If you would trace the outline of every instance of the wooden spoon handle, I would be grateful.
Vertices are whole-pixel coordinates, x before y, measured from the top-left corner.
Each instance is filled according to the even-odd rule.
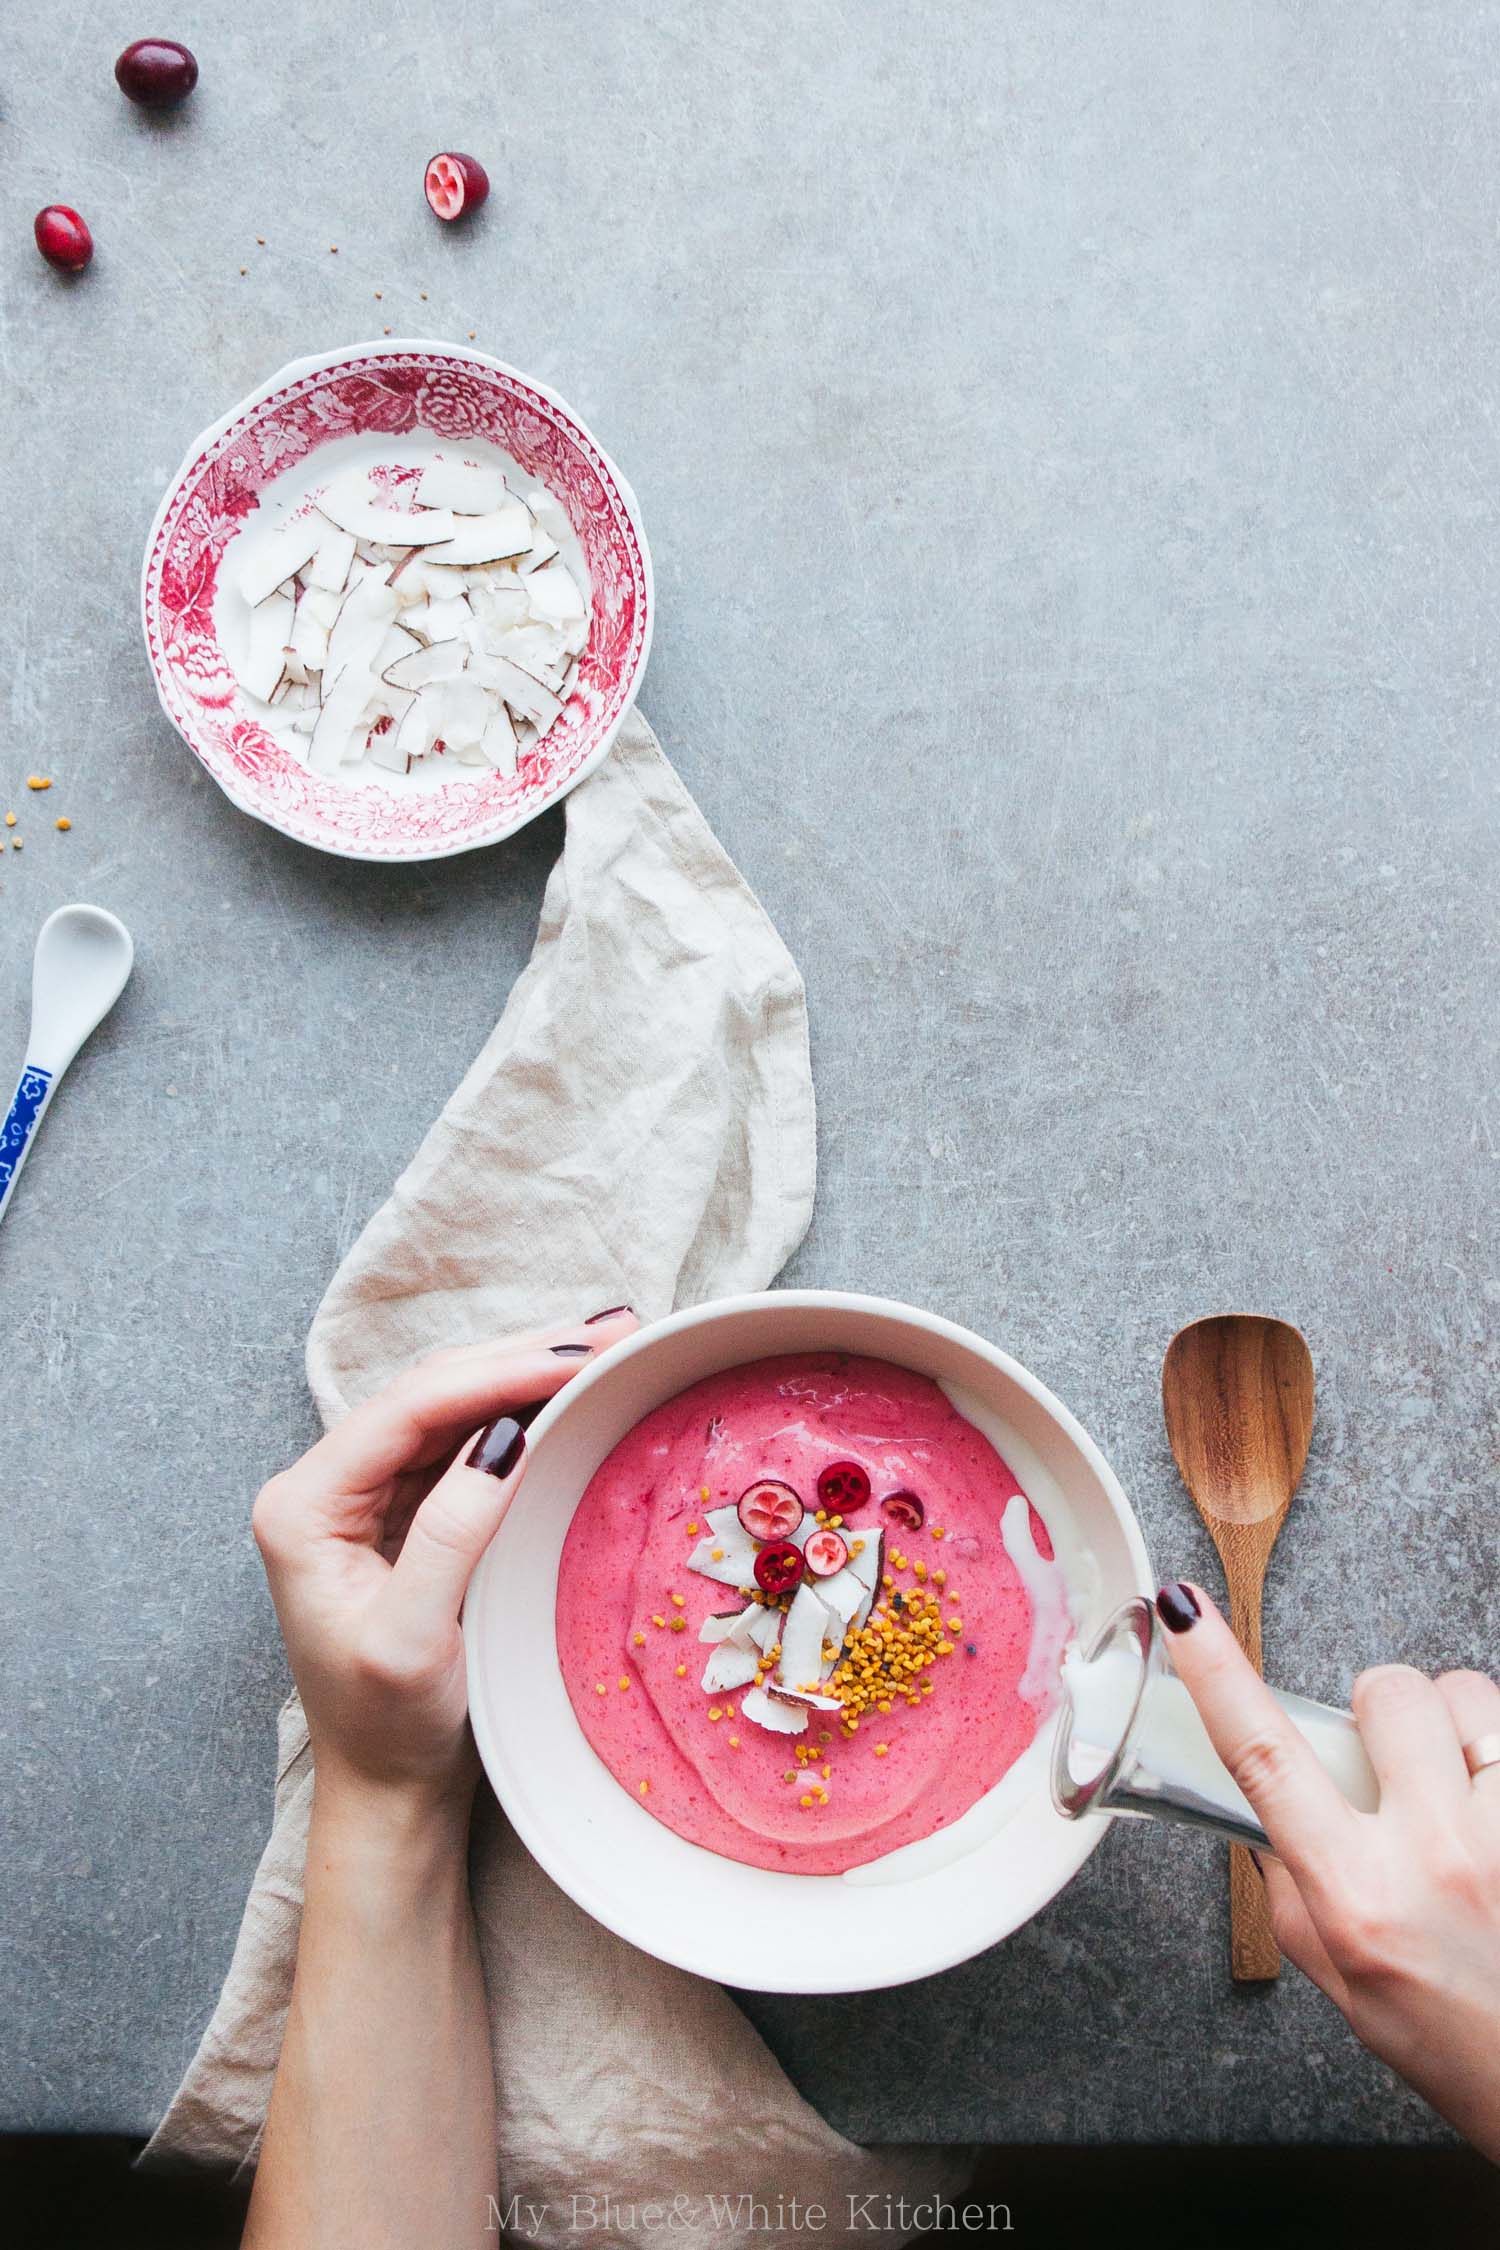
[[[1230,1845],[1230,1953],[1232,1978],[1236,1982],[1274,1981],[1280,1976],[1281,1954],[1272,1928],[1266,1890],[1245,1846]]]
[[[1272,1981],[1280,1977],[1281,1955],[1272,1928],[1266,1889],[1245,1846],[1230,1846],[1230,1950],[1232,1979],[1236,1982]],[[1230,1593],[1230,1618],[1237,1640],[1257,1671],[1262,1671],[1261,1600],[1269,1543],[1260,1537],[1261,1527],[1225,1525],[1220,1531],[1240,1535],[1231,1539],[1232,1555],[1224,1554]]]

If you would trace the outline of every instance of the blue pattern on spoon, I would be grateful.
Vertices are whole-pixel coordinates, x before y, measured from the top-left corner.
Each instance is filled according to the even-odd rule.
[[[4,1197],[14,1178],[45,1107],[47,1095],[54,1082],[52,1073],[28,1064],[23,1070],[8,1114],[0,1131],[0,1200]]]

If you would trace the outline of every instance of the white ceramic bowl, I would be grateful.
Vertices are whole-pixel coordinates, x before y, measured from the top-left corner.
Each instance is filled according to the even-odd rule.
[[[315,355],[286,366],[193,441],[157,512],[142,568],[142,615],[148,658],[163,708],[209,773],[237,806],[304,843],[347,857],[374,860],[430,860],[499,841],[534,818],[584,778],[606,756],[637,690],[649,651],[653,610],[651,563],[634,494],[576,414],[549,388],[479,351],[424,339],[382,339]],[[466,769],[393,778],[365,763],[329,777],[314,773],[270,733],[239,687],[224,649],[247,629],[248,612],[235,587],[220,584],[220,561],[246,516],[271,490],[300,494],[310,481],[361,460],[372,466],[421,458],[434,439],[505,468],[517,490],[542,485],[560,505],[572,529],[563,553],[590,593],[590,636],[563,715],[512,776]]]
[[[554,1630],[555,1589],[563,1541],[579,1498],[602,1459],[647,1412],[706,1375],[777,1353],[837,1350],[883,1358],[942,1382],[1003,1453],[1047,1523],[1072,1588],[1080,1633],[1088,1636],[1124,1598],[1154,1588],[1140,1529],[1109,1465],[1069,1412],[1017,1362],[954,1323],[894,1302],[836,1293],[786,1291],[698,1306],[641,1331],[572,1381],[533,1423],[525,1487],[474,1576],[464,1616],[472,1724],[487,1773],[518,1834],[553,1879],[586,1911],[637,1947],[703,1976],[748,1989],[827,1993],[891,1986],[946,1969],[1002,1939],[1047,1904],[1097,1846],[1107,1822],[1095,1815],[1070,1823],[1053,1808],[1048,1781],[1052,1721],[1007,1778],[948,1832],[841,1877],[810,1877],[751,1868],[688,1843],[655,1819],[607,1772],[578,1727],[559,1671]]]

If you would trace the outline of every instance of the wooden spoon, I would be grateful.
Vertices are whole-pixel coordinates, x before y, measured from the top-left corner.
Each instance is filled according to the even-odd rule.
[[[1241,1646],[1258,1671],[1262,1668],[1261,1604],[1266,1564],[1302,1475],[1310,1442],[1314,1410],[1314,1372],[1309,1348],[1298,1328],[1277,1319],[1245,1313],[1202,1318],[1179,1331],[1167,1349],[1162,1374],[1163,1409],[1171,1448],[1184,1483],[1214,1541],[1227,1580],[1231,1623]],[[1266,1981],[1280,1975],[1280,1955],[1272,1931],[1263,1886],[1244,1846],[1230,1847],[1231,1969],[1235,1981]]]

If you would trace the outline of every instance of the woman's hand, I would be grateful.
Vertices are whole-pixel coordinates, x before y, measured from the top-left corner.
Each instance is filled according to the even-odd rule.
[[[1486,1751],[1500,1751],[1500,1686],[1476,1672],[1450,1672],[1435,1681],[1396,1665],[1365,1672],[1354,1685],[1354,1711],[1382,1792],[1377,1813],[1358,1813],[1348,1804],[1240,1651],[1225,1620],[1200,1588],[1172,1584],[1157,1597],[1175,1668],[1196,1704],[1218,1753],[1265,1828],[1277,1857],[1260,1859],[1281,1949],[1339,2006],[1358,2036],[1491,2159],[1500,2162],[1500,1764],[1470,1777],[1464,1748],[1487,1739]]]
[[[253,1520],[294,1676],[306,1708],[319,1794],[393,1784],[422,1798],[467,1803],[479,1770],[468,1734],[464,1658],[458,1618],[468,1580],[525,1475],[525,1413],[638,1325],[626,1307],[565,1329],[432,1353],[352,1412],[293,1466],[270,1480],[256,1500]]]

